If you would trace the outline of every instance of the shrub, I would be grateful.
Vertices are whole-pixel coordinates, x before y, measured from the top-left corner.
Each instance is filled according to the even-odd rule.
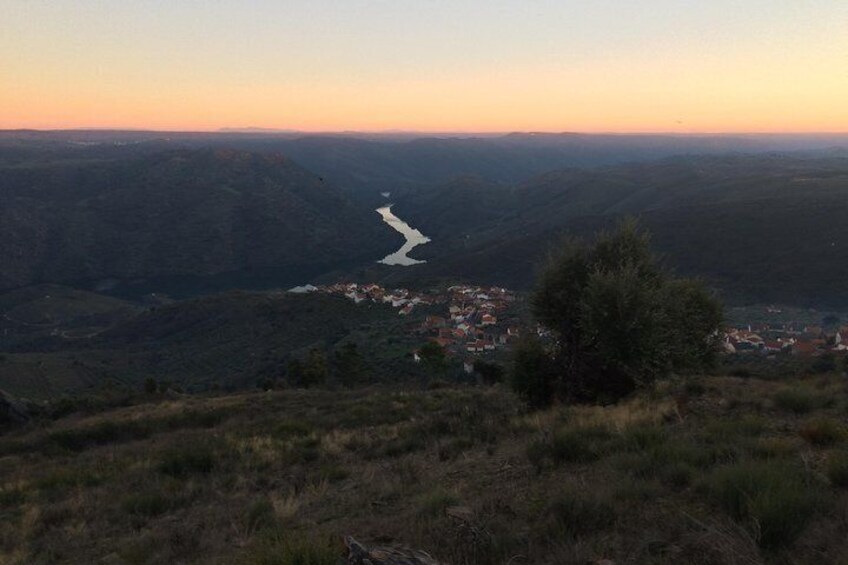
[[[760,435],[766,428],[766,422],[763,418],[753,415],[747,415],[739,418],[714,420],[707,423],[704,429],[705,434],[710,441],[723,443],[729,442],[743,438]]]
[[[651,479],[657,475],[664,463],[658,460],[650,454],[642,452],[639,453],[627,452],[616,454],[613,458],[613,463],[616,468],[633,478],[642,480]]]
[[[158,467],[161,473],[178,478],[184,478],[193,474],[209,474],[215,466],[216,457],[212,447],[204,443],[189,443],[182,447],[170,449],[163,454]]]
[[[321,385],[325,382],[329,372],[328,365],[324,352],[316,348],[312,348],[309,352],[304,360],[296,359],[290,360],[287,366],[286,376],[291,383],[297,386],[305,388]]]
[[[179,413],[167,417],[157,423],[159,428],[171,430],[194,427],[203,428],[211,428],[220,424],[224,421],[231,415],[229,409],[220,409],[204,410],[186,409]]]
[[[438,374],[443,373],[447,368],[448,364],[445,349],[435,342],[427,342],[419,348],[419,353],[424,365],[430,372]]]
[[[51,491],[61,491],[80,486],[84,486],[89,487],[98,485],[103,482],[103,477],[100,473],[84,472],[81,470],[64,466],[52,470],[47,474],[34,482],[36,488],[40,490]]]
[[[452,460],[465,451],[473,447],[474,443],[470,438],[464,437],[460,437],[448,441],[439,443],[438,448],[439,461],[447,461]]]
[[[658,446],[662,444],[666,441],[667,437],[665,430],[659,426],[651,425],[641,425],[630,427],[624,430],[621,435],[621,440],[624,448],[628,450],[642,450]]]
[[[638,480],[626,477],[615,481],[612,496],[616,501],[623,501],[645,503],[655,500],[664,494],[660,486],[653,482]]]
[[[321,458],[321,441],[319,437],[313,435],[311,436],[301,437],[294,441],[287,453],[287,460],[291,463],[308,463],[316,461]]]
[[[151,377],[147,377],[144,381],[143,388],[144,388],[144,392],[150,395],[155,394],[157,390],[158,386],[156,380]]]
[[[821,403],[818,395],[802,388],[786,388],[774,394],[774,400],[776,404],[780,409],[792,412],[796,414],[806,414],[819,407]]]
[[[808,482],[800,470],[786,463],[748,461],[716,469],[708,479],[707,487],[713,498],[731,517],[747,525],[761,547],[768,549],[792,543],[803,530],[816,511],[822,500],[818,490]]]
[[[690,485],[694,475],[694,471],[691,466],[684,462],[676,461],[678,462],[672,462],[661,470],[661,480],[666,484],[675,488],[683,488]]]
[[[312,428],[307,423],[300,421],[289,420],[280,422],[273,427],[272,434],[275,438],[282,439],[288,439],[294,437],[301,437],[309,435],[312,431]]]
[[[556,529],[571,538],[609,528],[615,521],[616,516],[612,505],[607,500],[596,495],[592,495],[571,490],[566,490],[556,495],[554,499],[547,508],[547,513],[553,521]]]
[[[587,462],[595,460],[601,455],[600,443],[609,437],[608,431],[604,428],[577,428],[561,430],[555,433],[553,439],[551,447],[551,455],[555,463],[568,462]]]
[[[596,460],[603,454],[612,438],[611,432],[605,426],[585,426],[583,427],[567,427],[556,430],[550,439],[542,439],[532,442],[527,449],[527,455],[530,461],[540,470],[548,459],[555,465],[564,463],[584,463]]]
[[[799,431],[799,435],[809,443],[816,446],[830,446],[845,438],[845,430],[840,423],[834,420],[825,418],[819,418],[806,422]]]
[[[848,488],[848,453],[844,451],[840,451],[831,454],[826,463],[826,474],[832,485],[841,488]]]
[[[817,374],[833,372],[837,371],[837,361],[835,355],[832,353],[828,352],[815,359],[812,363],[810,368],[812,372]]]
[[[687,379],[684,385],[684,391],[688,396],[692,396],[694,397],[703,395],[706,391],[706,387],[702,380],[698,379]]]
[[[276,530],[269,532],[263,536],[259,536],[243,562],[252,565],[338,565],[342,553],[340,547],[329,539],[310,538],[297,535],[285,535]]]
[[[500,364],[478,359],[474,361],[473,366],[474,372],[479,375],[484,384],[492,385],[503,381],[504,373],[504,368]]]
[[[511,377],[511,383],[514,390],[533,408],[543,408],[551,405],[555,396],[554,382],[555,376],[550,356],[539,339],[534,336],[523,337],[514,350]]]
[[[81,451],[91,446],[102,445],[116,442],[143,439],[150,436],[152,432],[151,427],[145,423],[136,421],[125,421],[121,422],[107,421],[102,421],[94,425],[76,429],[63,430],[51,433],[48,437],[48,442],[61,448],[71,451]]]
[[[252,503],[248,509],[246,517],[247,532],[253,532],[265,529],[275,525],[276,521],[276,515],[274,507],[271,501],[266,498],[262,498]]]
[[[419,506],[419,514],[426,517],[435,517],[443,514],[446,509],[459,503],[458,497],[454,494],[441,489],[437,489],[423,496],[420,501]]]
[[[21,504],[26,498],[25,492],[17,488],[2,488],[0,491],[0,508],[7,506],[13,506]]]
[[[325,480],[329,482],[337,482],[348,478],[350,474],[348,470],[339,464],[324,464],[319,471],[319,476],[321,480]]]
[[[142,493],[134,493],[124,498],[121,503],[121,506],[125,512],[133,516],[147,518],[156,516],[165,513],[170,509],[171,501],[169,498],[158,492],[146,492]]]
[[[752,452],[754,456],[765,459],[776,458],[787,458],[793,455],[797,452],[800,443],[791,438],[779,437],[768,437],[758,440],[752,447]]]

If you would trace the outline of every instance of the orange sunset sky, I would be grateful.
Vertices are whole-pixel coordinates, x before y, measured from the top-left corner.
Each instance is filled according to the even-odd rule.
[[[785,0],[503,1],[474,0],[390,1],[198,1],[0,0],[0,128],[125,128],[197,130],[250,126],[318,131],[399,129],[427,131],[744,132],[848,132],[848,1]]]

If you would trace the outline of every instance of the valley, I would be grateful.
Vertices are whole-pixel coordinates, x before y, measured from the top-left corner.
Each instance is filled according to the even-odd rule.
[[[0,557],[4,565],[848,565],[848,101],[846,1],[750,0],[608,2],[515,0],[430,2],[181,0],[138,2],[0,0]]]
[[[844,551],[844,430],[848,252],[841,232],[848,199],[848,158],[841,149],[771,154],[761,140],[745,140],[747,152],[680,155],[661,137],[653,150],[625,151],[633,140],[560,136],[406,140],[184,135],[169,137],[97,132],[95,144],[79,144],[78,133],[0,138],[0,549],[17,563],[105,559],[112,562],[337,563],[344,535],[374,546],[409,544],[451,563],[636,561],[742,563],[827,561]],[[694,276],[706,282],[704,293],[681,303],[696,313],[604,324],[616,335],[606,346],[632,352],[630,337],[679,317],[652,352],[667,364],[684,356],[708,322],[711,364],[679,371],[664,369],[617,400],[569,401],[550,369],[564,334],[538,319],[538,279],[565,240],[595,243],[633,217],[651,233],[642,261],[658,261],[655,276]],[[629,311],[626,296],[642,296],[638,286],[573,311],[606,317]],[[645,295],[672,303],[698,282],[679,281]],[[572,288],[552,294],[565,311],[578,296]],[[610,274],[595,266],[583,280],[601,280]],[[717,303],[717,316],[696,308],[718,299]],[[547,393],[547,405],[527,391]],[[736,141],[713,140],[723,150]]]

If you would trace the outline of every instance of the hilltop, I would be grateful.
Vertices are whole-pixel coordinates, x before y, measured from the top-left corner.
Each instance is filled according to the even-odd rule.
[[[67,562],[302,563],[335,565],[341,552],[340,538],[349,534],[368,544],[413,546],[447,563],[512,563],[681,562],[703,564],[836,562],[847,553],[848,441],[844,425],[848,394],[844,378],[833,375],[783,381],[718,377],[692,378],[687,384],[667,382],[614,406],[570,406],[529,414],[513,395],[499,387],[405,388],[322,391],[279,391],[208,397],[149,395],[122,407],[91,414],[83,412],[35,424],[0,438],[0,551],[7,563]]]

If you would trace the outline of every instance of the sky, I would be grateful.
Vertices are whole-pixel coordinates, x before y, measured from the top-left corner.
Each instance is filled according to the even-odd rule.
[[[132,128],[168,130],[213,130],[223,127],[262,127],[311,131],[388,130],[493,132],[532,131],[727,133],[752,132],[848,132],[848,0],[109,0],[0,0],[0,129]]]

